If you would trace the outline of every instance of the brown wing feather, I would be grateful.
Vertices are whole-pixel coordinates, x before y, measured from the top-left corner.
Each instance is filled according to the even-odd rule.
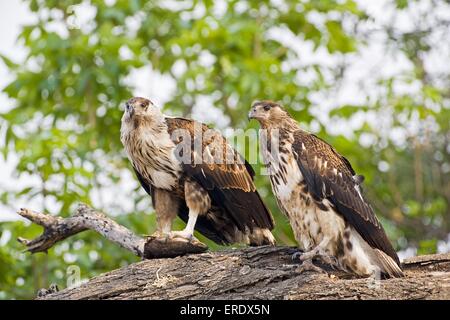
[[[186,129],[194,138],[194,125],[197,125],[205,133],[200,152],[208,151],[214,154],[214,150],[223,150],[223,156],[222,163],[216,163],[212,162],[197,164],[193,164],[193,159],[198,156],[192,139],[190,161],[183,164],[183,171],[186,176],[195,180],[208,192],[214,206],[221,208],[223,213],[229,217],[230,221],[241,231],[251,230],[255,227],[273,229],[274,223],[272,216],[270,212],[260,197],[253,182],[254,171],[249,164],[243,159],[239,153],[230,146],[222,135],[216,131],[216,133],[211,135],[205,134],[206,131],[213,130],[204,125],[189,119],[177,118],[166,118],[168,129],[170,134],[178,129]],[[226,161],[227,157],[233,161]],[[178,143],[181,141],[174,141]]]
[[[299,167],[311,193],[318,200],[328,199],[334,207],[337,212],[343,215],[344,219],[354,228],[371,247],[381,250],[391,257],[400,265],[398,256],[389,241],[383,228],[376,217],[372,208],[359,193],[355,187],[357,184],[354,179],[355,173],[348,160],[342,156],[329,144],[317,137],[304,131],[300,130],[294,133],[294,139],[293,148]],[[327,166],[319,165],[321,159],[322,163],[327,162]]]

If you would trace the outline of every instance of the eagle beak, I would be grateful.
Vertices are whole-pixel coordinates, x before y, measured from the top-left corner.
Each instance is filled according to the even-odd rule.
[[[134,107],[127,102],[126,105],[126,111],[129,115],[130,118],[134,113]]]
[[[248,119],[250,122],[250,120],[255,118],[255,113],[257,111],[253,108],[249,111],[248,115]]]

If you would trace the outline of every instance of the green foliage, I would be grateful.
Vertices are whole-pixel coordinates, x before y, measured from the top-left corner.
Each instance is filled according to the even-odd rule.
[[[17,199],[42,199],[42,210],[67,215],[78,201],[93,204],[93,191],[116,185],[123,180],[122,173],[130,169],[119,140],[121,105],[133,94],[126,77],[135,69],[145,66],[173,78],[177,88],[164,108],[174,114],[190,115],[195,105],[204,97],[228,119],[231,128],[257,127],[255,123],[248,124],[245,116],[252,100],[264,98],[281,101],[306,128],[313,120],[312,94],[327,92],[337,85],[342,75],[341,66],[303,62],[303,55],[281,38],[280,34],[313,44],[314,50],[324,50],[333,57],[344,58],[357,52],[366,40],[364,34],[357,33],[358,25],[369,18],[352,0],[302,1],[227,1],[222,9],[212,1],[191,0],[176,2],[133,0],[118,0],[111,6],[100,0],[81,1],[92,8],[92,18],[80,23],[79,12],[80,0],[27,0],[29,7],[39,18],[36,23],[23,27],[19,40],[28,50],[26,62],[18,64],[11,58],[0,54],[0,59],[11,71],[15,78],[3,91],[15,102],[9,111],[0,115],[1,132],[5,133],[0,146],[4,159],[14,154],[19,158],[15,173],[18,177],[29,174],[41,181],[17,191],[7,190],[1,196],[1,202],[13,205]],[[349,137],[328,135],[322,122],[316,131],[350,159],[358,173],[366,176],[366,190],[398,250],[413,245],[422,253],[436,251],[437,239],[444,238],[449,229],[450,177],[448,143],[450,111],[448,107],[448,86],[437,85],[424,70],[420,57],[432,47],[427,42],[429,33],[419,31],[392,35],[392,30],[386,25],[387,42],[405,55],[414,66],[413,73],[400,76],[410,82],[418,81],[422,84],[419,95],[398,94],[394,89],[397,77],[384,79],[379,84],[387,94],[364,105],[340,106],[330,112],[331,121],[344,125],[358,113],[391,115],[392,129],[405,128],[412,119],[435,120],[439,129],[408,136],[401,146],[368,120]],[[0,278],[0,298],[30,298],[39,289],[53,282],[66,287],[69,265],[77,265],[84,279],[138,260],[130,254],[90,232],[83,233],[59,244],[48,253],[31,256],[21,252],[23,248],[14,240],[19,236],[32,238],[39,234],[39,228],[18,221],[0,224]],[[134,208],[109,207],[101,201],[95,203],[97,208],[115,214],[118,221],[138,233],[149,234],[154,231],[154,219],[147,196],[136,183],[135,189],[126,196],[134,202]],[[277,224],[274,234],[280,244],[295,244],[289,224],[279,212],[266,177],[260,175],[255,182],[274,213]],[[358,142],[369,134],[374,139],[370,146],[361,146]],[[398,11],[408,9],[408,1],[394,1]],[[321,15],[323,23],[312,22],[310,15]],[[61,208],[54,212],[48,201]],[[380,170],[380,163],[389,165],[387,170]],[[306,73],[311,81],[301,81]],[[213,250],[219,247],[207,241]],[[176,229],[183,225],[178,220]]]

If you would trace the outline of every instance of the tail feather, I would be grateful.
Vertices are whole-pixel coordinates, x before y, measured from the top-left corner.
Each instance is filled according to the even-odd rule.
[[[271,245],[275,245],[276,241],[270,230],[265,228],[261,228],[255,227],[252,232],[248,234],[248,240],[249,238],[248,244],[252,246]]]
[[[234,231],[226,233],[227,237],[228,243],[241,243],[246,244],[251,246],[274,245],[276,244],[276,241],[270,230],[265,228],[254,227],[252,231],[248,230],[248,228],[244,231],[239,230],[237,227],[234,227]]]
[[[252,246],[269,245],[275,245],[275,239],[270,230],[266,228],[254,227],[250,230],[247,226],[244,231],[230,221],[226,219],[219,212],[209,211],[206,215],[202,217],[204,219],[199,219],[196,226],[201,233],[203,228],[203,234],[217,243],[223,244],[242,243]],[[217,242],[214,238],[219,238],[226,241]],[[207,236],[209,235],[213,235],[213,237]]]
[[[401,268],[394,259],[382,251],[378,249],[374,249],[379,264],[378,264],[381,270],[381,272],[384,276],[388,278],[399,277],[404,277],[404,274]]]

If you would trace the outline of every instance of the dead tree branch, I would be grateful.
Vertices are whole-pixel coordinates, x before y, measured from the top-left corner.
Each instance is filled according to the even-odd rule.
[[[17,214],[35,223],[44,227],[44,232],[39,236],[31,241],[20,237],[18,241],[24,244],[29,252],[33,253],[40,252],[45,252],[58,242],[78,233],[87,230],[93,230],[109,240],[130,251],[140,257],[149,258],[154,258],[173,257],[188,253],[197,253],[207,251],[207,246],[197,241],[186,242],[179,239],[172,239],[152,237],[152,236],[144,238],[136,235],[131,231],[115,222],[104,214],[91,208],[84,204],[80,204],[75,214],[67,218],[63,218],[45,214],[22,208]]]

